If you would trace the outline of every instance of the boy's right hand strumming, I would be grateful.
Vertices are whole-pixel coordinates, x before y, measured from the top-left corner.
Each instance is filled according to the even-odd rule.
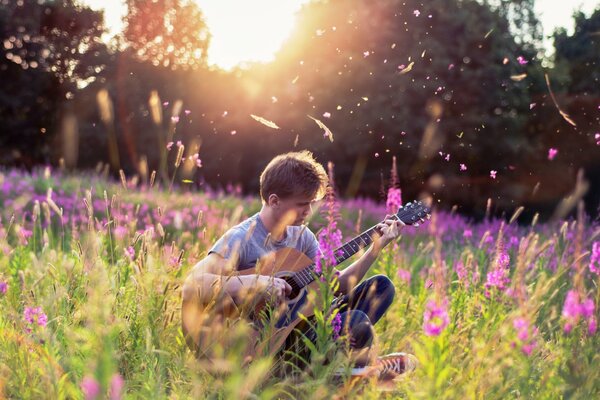
[[[256,282],[257,289],[264,292],[265,297],[269,299],[272,298],[276,299],[278,303],[284,302],[289,294],[292,292],[292,287],[283,279],[271,276],[261,275],[257,275],[258,278]]]

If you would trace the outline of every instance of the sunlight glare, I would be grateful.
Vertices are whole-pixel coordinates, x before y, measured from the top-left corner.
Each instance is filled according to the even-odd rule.
[[[209,64],[215,64],[224,69],[230,69],[241,63],[254,61],[263,62],[272,61],[277,51],[290,34],[295,22],[295,14],[307,0],[258,0],[254,1],[238,0],[196,0],[205,15],[208,26],[212,36],[208,57]]]

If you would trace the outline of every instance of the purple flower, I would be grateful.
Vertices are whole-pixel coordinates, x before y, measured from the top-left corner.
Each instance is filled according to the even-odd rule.
[[[537,335],[538,331],[537,327],[530,325],[529,321],[522,317],[518,317],[513,320],[513,326],[517,334],[517,338],[520,345],[521,350],[525,355],[530,356],[533,350],[536,346],[535,338]]]
[[[588,319],[588,334],[591,336],[595,334],[597,330],[597,321],[595,317],[592,317]]]
[[[595,304],[592,298],[587,298],[580,301],[580,293],[573,289],[568,292],[563,306],[562,315],[565,320],[564,332],[568,334],[579,321],[580,317],[582,317],[588,321],[588,333],[591,335],[595,334],[597,326],[597,322],[595,316]]]
[[[457,274],[458,277],[460,282],[467,288],[469,287],[468,273],[467,269],[462,261],[458,261],[454,266],[454,269]]]
[[[8,288],[8,283],[4,281],[0,281],[0,294],[4,295],[7,292]]]
[[[411,272],[407,270],[400,268],[399,268],[397,272],[398,277],[402,280],[406,282],[408,284],[410,284],[411,278]]]
[[[321,274],[324,266],[328,266],[332,267],[338,264],[337,259],[342,253],[342,250],[338,250],[342,245],[342,232],[337,228],[337,224],[336,220],[339,206],[336,200],[335,193],[332,185],[327,189],[326,202],[324,210],[326,214],[327,224],[318,234],[319,247],[321,251],[321,256],[317,258],[315,269],[316,274]],[[330,184],[333,185],[333,164],[329,163],[329,168]]]
[[[506,290],[510,282],[509,273],[509,266],[510,258],[508,254],[503,249],[500,250],[496,257],[496,261],[491,271],[487,273],[487,280],[485,284],[485,288],[486,290],[485,294],[489,297],[491,288],[495,288],[502,292]]]
[[[548,152],[548,160],[553,160],[557,154],[558,152],[558,150],[554,148],[550,148]]]
[[[593,300],[590,297],[589,299],[585,299],[580,305],[580,311],[582,315],[586,318],[589,318],[594,316],[595,305]]]
[[[337,227],[336,221],[331,221],[326,227],[319,232],[318,237],[319,245],[322,255],[317,260],[315,271],[318,275],[322,272],[325,265],[329,266],[333,266],[337,265],[337,257],[341,251],[336,253],[334,250],[342,246],[342,233]]]
[[[97,398],[100,393],[101,388],[99,382],[95,378],[90,376],[85,376],[80,385],[83,393],[86,400],[92,400]]]
[[[529,62],[522,56],[518,56],[517,59],[517,60],[520,66],[521,65],[525,65]]]
[[[562,316],[571,321],[574,320],[576,321],[579,317],[581,312],[579,301],[579,293],[575,290],[570,290],[567,294],[563,307]]]
[[[125,255],[132,261],[134,260],[135,256],[135,250],[132,246],[128,246],[125,250]]]
[[[496,177],[497,171],[495,170],[491,170],[490,173],[490,177],[494,179],[496,179]]]
[[[333,329],[332,336],[335,341],[339,336],[341,329],[342,325],[341,314],[338,312],[332,321],[332,327]]]
[[[24,311],[24,319],[29,326],[25,328],[27,332],[31,332],[31,326],[35,324],[41,327],[45,327],[47,323],[47,316],[43,312],[41,307],[36,307],[34,308],[30,307],[26,307]]]
[[[449,323],[449,317],[447,309],[447,299],[443,299],[440,303],[433,300],[429,300],[425,307],[423,325],[424,333],[428,336],[438,336],[446,327]]]
[[[117,373],[112,376],[110,384],[110,389],[109,391],[111,400],[120,400],[122,396],[122,392],[124,385],[124,380],[121,376],[121,375]]]
[[[388,190],[386,203],[386,207],[389,213],[393,213],[394,214],[398,212],[398,210],[402,204],[402,200],[401,189],[399,188],[390,187]]]

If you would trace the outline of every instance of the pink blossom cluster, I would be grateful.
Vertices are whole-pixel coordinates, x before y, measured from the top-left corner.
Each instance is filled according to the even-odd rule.
[[[24,319],[28,326],[24,329],[28,332],[31,332],[33,326],[37,325],[41,327],[45,327],[48,320],[46,315],[43,311],[41,307],[25,307],[24,314]]]
[[[315,271],[318,275],[322,272],[324,266],[335,266],[337,263],[336,259],[339,254],[334,251],[342,245],[342,234],[339,228],[337,228],[337,221],[331,220],[326,227],[319,232],[318,237],[319,246],[322,256],[317,259]]]
[[[342,324],[341,314],[337,313],[332,321],[332,330],[333,328],[332,336],[335,341],[340,335]]]
[[[444,299],[438,302],[432,299],[427,302],[424,313],[423,322],[423,327],[424,333],[428,336],[438,336],[447,326],[450,322],[447,307],[448,299]]]
[[[101,386],[97,379],[92,376],[88,375],[82,379],[80,386],[85,400],[92,400],[100,398],[101,390]],[[122,393],[124,386],[124,380],[120,374],[116,373],[112,377],[110,382],[109,395],[110,400],[120,400],[122,397]]]
[[[594,311],[595,311],[595,305],[593,299],[587,298],[580,301],[580,293],[573,289],[568,292],[563,306],[562,315],[565,320],[564,331],[567,334],[571,332],[573,328],[579,321],[580,317],[586,320],[588,325],[588,331],[589,335],[595,335],[597,328],[597,322]]]
[[[0,281],[0,294],[5,295],[8,289],[8,283],[4,281]]]
[[[393,213],[394,214],[398,212],[398,210],[402,204],[402,200],[401,189],[399,188],[389,187],[387,194],[386,207],[389,213]]]
[[[400,279],[408,284],[410,284],[411,278],[411,273],[410,271],[405,269],[399,268],[397,272],[397,274]]]
[[[485,284],[485,294],[488,298],[490,294],[490,289],[495,288],[502,292],[506,290],[510,282],[509,271],[510,256],[502,249],[496,257],[496,261],[491,271],[487,273],[487,280]]]
[[[518,317],[513,320],[513,326],[517,334],[517,341],[512,343],[513,347],[519,345],[520,349],[525,355],[530,356],[537,343],[535,339],[539,332],[537,327],[531,324],[527,319],[522,317]]]
[[[459,260],[459,261],[455,263],[454,268],[460,283],[466,288],[468,288],[470,284],[468,276],[468,271],[466,267],[463,262]]]

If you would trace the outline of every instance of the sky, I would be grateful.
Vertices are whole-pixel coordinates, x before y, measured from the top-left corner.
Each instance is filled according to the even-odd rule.
[[[208,58],[209,64],[228,69],[243,61],[271,61],[276,52],[292,30],[295,13],[306,0],[196,0],[205,16],[207,24],[212,35]],[[569,33],[573,31],[572,15],[575,10],[581,8],[587,16],[596,8],[600,6],[600,0],[536,0],[535,9],[541,22],[544,36],[551,35],[556,27],[565,27]],[[108,8],[105,15],[108,29],[112,32],[117,32],[122,28],[121,17],[127,10],[120,0],[80,0],[96,9]],[[551,40],[546,39],[545,47],[550,50],[552,46]]]

